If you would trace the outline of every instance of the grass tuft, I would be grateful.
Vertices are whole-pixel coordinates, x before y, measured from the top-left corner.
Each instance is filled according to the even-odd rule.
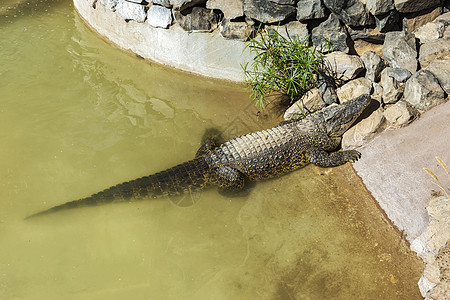
[[[436,174],[430,170],[426,168],[422,168],[436,181],[435,183],[443,192],[448,199],[449,197],[449,192],[447,192],[447,189],[450,191],[450,189],[447,188],[443,185]],[[450,183],[450,174],[444,162],[438,157],[436,157],[436,159],[441,165],[447,174]]]
[[[240,66],[244,69],[245,81],[251,97],[260,109],[264,109],[266,105],[270,103],[269,96],[278,95],[287,95],[292,103],[298,100],[308,91],[317,85],[316,77],[329,73],[324,61],[323,48],[310,47],[308,43],[308,38],[304,41],[292,38],[287,34],[287,38],[281,35],[277,30],[269,29],[255,31],[262,33],[258,35],[254,35],[245,46],[256,54],[252,62]],[[328,49],[331,44],[327,44]]]

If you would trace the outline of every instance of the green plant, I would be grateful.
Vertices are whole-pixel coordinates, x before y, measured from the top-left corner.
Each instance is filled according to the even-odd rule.
[[[435,173],[430,170],[426,168],[422,168],[437,182],[435,184],[442,190],[447,198],[449,198],[450,196],[448,192],[446,191],[449,190],[450,192],[450,189],[446,189],[439,179]],[[450,174],[447,168],[447,167],[442,160],[438,157],[436,157],[436,159],[441,165],[445,172],[446,172],[449,179],[450,182]]]
[[[242,65],[248,90],[255,103],[263,110],[266,104],[270,103],[269,97],[276,95],[285,95],[289,97],[291,103],[299,99],[308,91],[317,85],[316,77],[326,73],[326,67],[323,60],[324,56],[321,49],[309,46],[307,40],[303,41],[291,38],[289,35],[285,39],[277,30],[269,29],[262,32],[260,35],[254,36],[247,42],[246,47],[255,53],[254,59],[249,63]]]

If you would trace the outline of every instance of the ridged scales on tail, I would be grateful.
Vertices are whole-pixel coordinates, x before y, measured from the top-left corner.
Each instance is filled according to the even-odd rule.
[[[158,173],[116,185],[89,197],[69,202],[32,215],[27,218],[34,217],[61,210],[82,206],[92,206],[117,201],[125,201],[133,198],[154,197],[178,195],[190,191],[199,191],[209,184],[217,185],[220,192],[235,191],[242,189],[247,181],[253,181],[277,176],[297,169],[310,163],[323,167],[333,167],[359,159],[360,153],[354,150],[332,152],[339,146],[342,135],[355,121],[370,102],[370,98],[367,94],[340,105],[333,105],[325,108],[303,119],[294,121],[286,121],[273,128],[236,137],[222,144],[207,134],[202,146],[198,151],[194,159]]]

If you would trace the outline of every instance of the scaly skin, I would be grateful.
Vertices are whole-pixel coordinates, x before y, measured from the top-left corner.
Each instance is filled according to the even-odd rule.
[[[169,196],[202,189],[209,184],[217,185],[220,191],[236,191],[243,188],[247,180],[252,181],[276,176],[290,172],[311,163],[321,167],[332,167],[355,161],[360,158],[360,153],[354,150],[333,152],[339,146],[342,135],[354,122],[368,105],[370,101],[369,95],[364,95],[340,105],[333,105],[323,109],[301,120],[283,122],[273,128],[236,137],[220,145],[216,139],[207,136],[194,159],[164,171],[151,175],[116,185],[89,197],[65,203],[27,217],[30,218],[66,209],[82,206],[90,206],[134,198]]]

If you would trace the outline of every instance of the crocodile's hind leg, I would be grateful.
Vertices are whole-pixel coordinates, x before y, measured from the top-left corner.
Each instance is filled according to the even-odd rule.
[[[218,189],[220,193],[228,194],[240,191],[244,188],[245,182],[245,178],[243,174],[237,170],[233,168],[227,166],[223,166],[214,170],[211,175],[213,183],[219,185]]]
[[[342,165],[348,162],[354,162],[358,160],[361,156],[359,152],[355,150],[351,150],[334,152],[330,154],[324,150],[317,148],[313,148],[309,150],[308,149],[307,154],[311,163],[318,166],[323,167],[333,167],[337,166]]]
[[[195,157],[198,157],[203,155],[207,153],[217,147],[223,142],[221,137],[221,133],[217,129],[211,128],[207,129],[202,138],[201,146],[196,153]]]

